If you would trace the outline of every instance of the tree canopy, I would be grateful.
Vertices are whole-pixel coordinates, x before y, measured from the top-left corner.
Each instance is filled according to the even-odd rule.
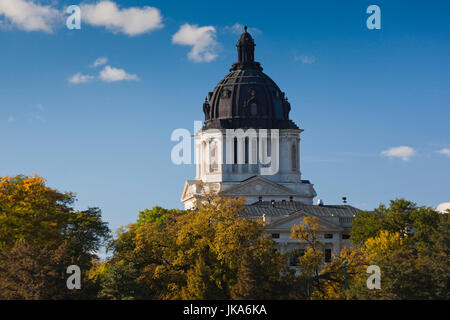
[[[124,271],[132,268],[136,271],[132,286],[140,287],[133,298],[173,299],[246,299],[279,298],[287,280],[292,274],[286,265],[286,257],[276,250],[274,241],[264,233],[264,224],[243,217],[242,201],[238,200],[225,199],[212,195],[205,199],[199,207],[193,210],[183,212],[175,211],[165,211],[158,208],[148,211],[141,212],[138,222],[129,226],[123,230],[113,244],[114,255],[106,266],[106,270],[115,270],[122,267]],[[103,293],[117,299],[121,297],[121,292],[112,290],[111,286],[120,287],[117,283],[130,278],[115,278],[116,285],[111,284],[110,271],[106,271]]]
[[[116,237],[112,240],[107,224],[102,220],[100,208],[91,208],[81,211],[74,208],[75,194],[50,188],[41,176],[0,177],[0,299],[295,299],[427,299],[448,299],[450,279],[449,212],[442,214],[429,207],[422,207],[403,199],[392,200],[388,206],[381,205],[373,211],[362,211],[355,216],[351,233],[352,246],[343,248],[329,263],[324,261],[324,245],[320,239],[322,231],[317,217],[305,216],[300,224],[291,229],[291,238],[299,241],[303,249],[281,254],[276,243],[266,231],[266,224],[246,216],[243,200],[222,198],[214,194],[206,195],[193,210],[166,209],[158,206],[140,211],[136,222],[120,228]],[[78,265],[82,271],[82,290],[68,290],[66,286],[66,270],[69,265]],[[368,276],[366,270],[369,265],[377,265],[381,271],[381,289],[369,290],[366,284]],[[100,261],[96,254],[107,242],[112,254],[106,261]],[[345,274],[347,281],[347,290],[343,290]],[[289,266],[289,257],[296,267]]]
[[[77,297],[91,297],[96,294],[91,292],[88,276],[93,260],[97,258],[95,253],[108,241],[110,233],[107,223],[103,222],[101,218],[101,211],[97,208],[89,208],[83,211],[75,210],[72,206],[75,200],[74,194],[69,192],[63,193],[48,187],[45,180],[38,176],[29,177],[20,175],[13,177],[0,177],[0,298],[22,298],[51,299]],[[83,272],[83,283],[86,290],[79,292],[69,291],[65,286],[66,269],[71,263],[79,266]],[[27,292],[24,282],[36,290]]]

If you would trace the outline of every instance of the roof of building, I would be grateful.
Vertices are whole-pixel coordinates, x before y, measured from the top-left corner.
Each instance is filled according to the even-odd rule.
[[[267,216],[283,216],[292,214],[300,211],[306,213],[304,214],[313,215],[319,217],[352,217],[361,210],[349,205],[311,205],[296,201],[277,201],[273,203],[266,201],[262,201],[246,206],[246,212],[247,216],[261,216],[264,214]]]
[[[223,78],[205,100],[203,106],[203,110],[205,114],[205,129],[230,129],[241,128],[270,129],[300,129],[289,117],[291,107],[286,96],[272,79],[263,72],[260,63],[254,60],[254,41],[246,27],[237,44],[238,61],[233,64],[229,74]]]

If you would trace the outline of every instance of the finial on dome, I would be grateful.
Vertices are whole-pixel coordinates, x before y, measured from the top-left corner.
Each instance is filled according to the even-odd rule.
[[[253,39],[251,35],[247,32],[248,28],[247,26],[244,26],[244,34],[243,32],[237,44],[238,50],[238,62],[242,64],[243,63],[253,63],[254,61],[254,50],[255,44]]]

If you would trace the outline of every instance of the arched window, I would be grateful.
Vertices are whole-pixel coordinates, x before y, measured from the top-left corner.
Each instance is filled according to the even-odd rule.
[[[292,167],[292,171],[297,171],[297,147],[295,143],[292,145],[291,152],[291,157]]]

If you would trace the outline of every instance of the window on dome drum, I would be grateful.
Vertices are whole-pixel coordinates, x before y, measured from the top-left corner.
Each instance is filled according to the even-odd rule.
[[[238,144],[237,137],[235,137],[233,141],[234,147],[234,162],[232,163],[237,164],[238,162]]]
[[[251,143],[249,147],[249,156],[250,154],[249,162],[251,165],[251,172],[257,172],[257,164],[258,154],[257,156],[258,148],[258,142],[257,138],[251,138],[251,140],[249,140]]]
[[[333,234],[324,234],[324,238],[327,239],[332,239],[333,238]]]
[[[205,173],[207,172],[206,159],[207,154],[207,150],[206,146],[207,146],[205,141],[203,141],[202,146],[203,151],[202,154],[201,159],[202,157],[202,169],[201,169],[203,173]]]
[[[257,115],[258,111],[258,108],[256,103],[254,102],[253,101],[250,105],[250,109],[251,115]]]
[[[245,162],[243,163],[248,164],[249,164],[249,139],[247,136],[244,141],[244,146],[245,150],[243,151],[245,151],[244,156],[245,154]]]
[[[291,150],[291,155],[292,167],[292,171],[297,171],[297,149],[296,144],[293,144]]]
[[[349,239],[350,239],[350,234],[342,234],[342,239],[346,240]]]
[[[273,233],[272,236],[272,238],[276,239],[280,238],[280,234],[276,233]]]
[[[324,256],[325,254],[325,262],[331,262],[332,254],[331,249],[325,249]]]
[[[217,172],[218,170],[218,158],[217,160],[218,155],[217,145],[216,141],[211,141],[210,144],[211,151],[210,166],[210,171],[213,172]]]

